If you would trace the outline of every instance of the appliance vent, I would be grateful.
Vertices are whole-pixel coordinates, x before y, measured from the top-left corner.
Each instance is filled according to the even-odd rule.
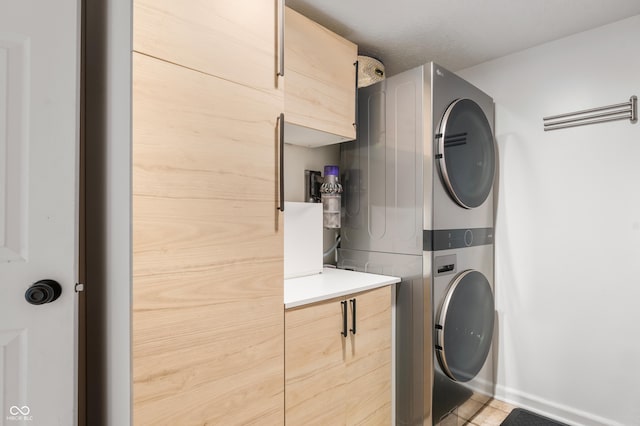
[[[372,57],[359,55],[358,58],[358,88],[369,86],[382,80],[385,78],[385,69],[382,62]]]

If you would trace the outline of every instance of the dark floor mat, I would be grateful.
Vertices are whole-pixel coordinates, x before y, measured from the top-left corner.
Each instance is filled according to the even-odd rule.
[[[555,421],[546,417],[541,416],[527,410],[516,408],[509,414],[501,424],[501,426],[567,426],[566,424]]]

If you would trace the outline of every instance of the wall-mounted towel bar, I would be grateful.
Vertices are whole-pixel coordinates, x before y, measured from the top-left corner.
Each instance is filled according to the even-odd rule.
[[[628,102],[569,113],[545,117],[543,118],[544,128],[545,131],[553,130],[611,121],[629,119],[631,123],[637,123],[637,96],[633,95]]]

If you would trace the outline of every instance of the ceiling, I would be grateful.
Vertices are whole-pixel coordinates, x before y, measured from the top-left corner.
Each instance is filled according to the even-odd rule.
[[[635,0],[390,0],[285,0],[288,6],[359,45],[359,54],[376,57],[384,63],[387,77],[430,61],[434,61],[451,70],[456,71],[527,48],[629,17],[640,13],[640,1]]]

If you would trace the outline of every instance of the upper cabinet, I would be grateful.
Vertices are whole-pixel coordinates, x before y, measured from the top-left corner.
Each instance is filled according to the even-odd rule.
[[[293,144],[313,147],[353,140],[356,136],[356,98],[357,88],[356,77],[357,45],[341,37],[293,10],[286,7],[285,14],[285,51],[284,60],[285,66],[285,142]]]
[[[277,72],[276,46],[282,42],[278,40],[279,26],[278,6],[281,2],[248,0],[215,1],[135,0],[133,4],[134,16],[133,20],[134,30],[133,50],[147,55],[257,89],[268,90],[276,88],[278,83],[275,77]]]

